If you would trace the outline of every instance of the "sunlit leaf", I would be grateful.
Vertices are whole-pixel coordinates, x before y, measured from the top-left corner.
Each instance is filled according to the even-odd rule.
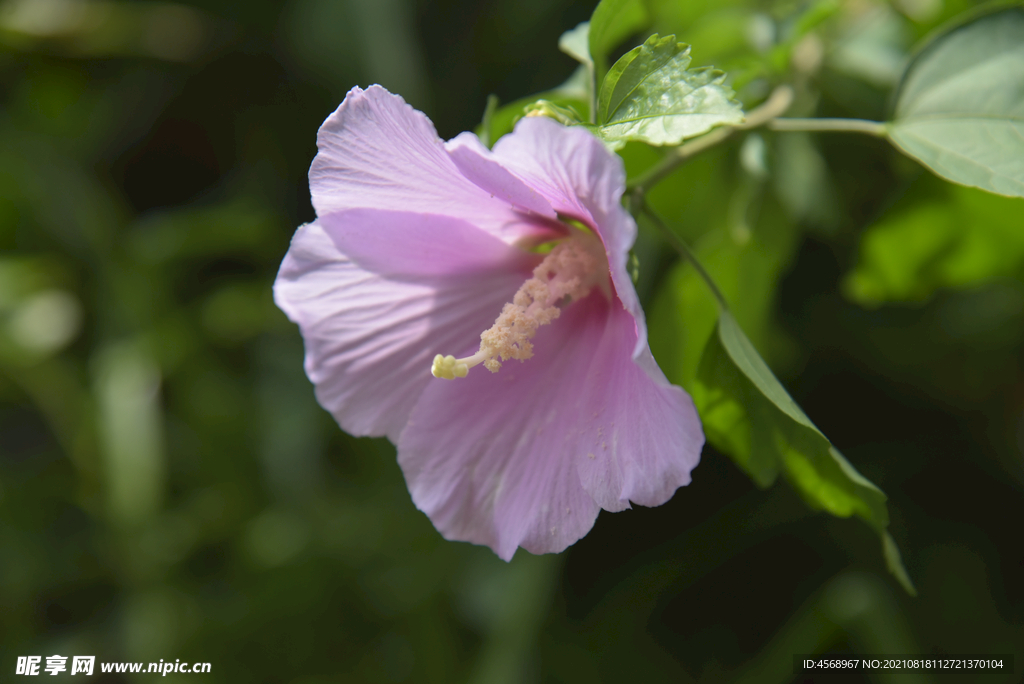
[[[817,428],[778,381],[744,334],[730,313],[724,310],[720,315],[715,335],[710,338],[701,361],[693,394],[709,441],[727,454],[762,487],[768,487],[781,472],[810,506],[840,517],[858,516],[880,535],[884,557],[890,570],[910,594],[915,592],[887,530],[889,520],[885,495],[854,468]]]
[[[549,100],[540,99],[524,108],[525,116],[543,116],[553,119],[566,126],[573,125],[578,125],[582,123],[582,119],[578,111],[570,105],[566,106],[561,106]]]
[[[614,143],[637,140],[656,145],[674,145],[723,124],[737,124],[743,121],[742,107],[733,99],[733,91],[724,84],[725,74],[712,69],[687,69],[691,60],[688,46],[677,42],[674,36],[659,37],[655,35],[622,57],[610,70],[601,87],[598,103],[597,133],[607,141]]]
[[[851,299],[868,306],[897,301],[924,301],[940,288],[961,288],[975,286],[997,279],[1018,277],[1024,270],[1024,233],[1021,229],[1021,218],[1024,214],[1024,200],[997,196],[974,189],[948,185],[924,176],[881,220],[867,229],[861,238],[859,258],[855,267],[844,280],[844,291]]]
[[[573,29],[565,32],[561,36],[558,42],[559,49],[575,59],[585,66],[593,68],[593,60],[589,48],[589,38],[590,26],[589,22],[582,22]]]
[[[1024,71],[1024,7],[1011,7],[960,26],[934,40],[911,63],[900,86],[894,118],[890,125],[890,138],[904,152],[947,180],[1008,196],[1024,196],[1024,90],[1020,86],[1020,76]]]

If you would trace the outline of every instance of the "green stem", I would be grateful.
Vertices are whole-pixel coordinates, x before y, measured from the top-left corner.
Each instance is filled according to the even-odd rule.
[[[862,133],[884,138],[887,134],[887,127],[885,123],[856,119],[828,118],[777,118],[768,122],[767,126],[770,130],[792,132],[821,132],[825,131]]]
[[[748,113],[743,123],[735,126],[723,126],[684,143],[670,151],[656,164],[627,184],[627,192],[644,192],[658,183],[691,157],[725,141],[738,130],[747,130],[764,126],[770,130],[785,132],[852,132],[884,137],[888,134],[887,123],[856,119],[826,118],[780,118],[793,102],[793,90],[788,86],[783,85],[776,88],[765,102]]]
[[[590,82],[590,93],[591,95],[589,105],[590,105],[589,120],[590,124],[596,125],[597,121],[597,111],[599,96],[597,89],[598,82],[596,68],[596,64],[592,63],[588,71]]]
[[[705,282],[715,298],[722,311],[729,311],[729,306],[726,299],[715,283],[712,278],[686,243],[677,236],[657,215],[653,210],[648,207],[639,194],[634,194],[632,200],[632,209],[647,216],[663,234],[672,245],[692,266]]]
[[[724,141],[733,134],[734,129],[730,127],[720,127],[700,137],[683,144],[669,153],[658,163],[643,173],[627,186],[627,190],[633,190],[650,188],[657,184],[688,159]]]

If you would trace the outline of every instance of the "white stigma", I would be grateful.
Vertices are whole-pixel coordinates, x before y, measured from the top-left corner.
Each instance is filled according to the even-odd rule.
[[[506,303],[493,326],[481,334],[479,350],[471,356],[459,359],[439,354],[434,357],[431,371],[434,377],[449,379],[466,377],[469,369],[481,364],[492,372],[498,372],[502,362],[511,359],[526,360],[533,356],[533,345],[531,340],[540,326],[547,324],[559,317],[562,308],[587,296],[595,286],[600,286],[606,295],[610,295],[607,264],[602,243],[594,236],[575,231],[572,237],[558,244],[533,271],[533,276],[524,282],[515,295],[511,303]]]

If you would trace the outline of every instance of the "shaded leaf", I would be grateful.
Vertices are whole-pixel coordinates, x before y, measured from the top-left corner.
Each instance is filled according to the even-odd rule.
[[[737,124],[743,121],[742,107],[734,100],[732,90],[724,85],[725,74],[709,68],[687,69],[691,60],[688,46],[677,42],[674,36],[660,37],[654,34],[644,43],[623,56],[610,70],[601,87],[598,101],[597,134],[613,144],[635,139],[655,145],[674,145],[723,124]]]
[[[842,212],[840,198],[837,194],[833,180],[826,163],[810,134],[796,132],[776,137],[774,141],[775,160],[773,178],[775,190],[780,200],[793,217],[825,233],[832,233],[837,226]]]
[[[893,9],[885,5],[881,5],[847,22],[841,22],[840,34],[834,38],[834,47],[828,50],[827,61],[830,68],[838,72],[888,91],[896,85],[904,71],[907,63],[908,51],[905,20]]]
[[[924,175],[908,193],[878,222],[867,229],[861,238],[859,258],[855,267],[846,277],[843,284],[846,295],[861,305],[874,306],[887,302],[927,300],[937,289],[972,287],[1001,278],[1019,277],[1024,271],[1024,238],[1020,218],[1024,213],[1024,200],[997,196],[975,189],[949,185]]]
[[[710,339],[702,357],[693,393],[709,441],[732,458],[759,486],[768,487],[782,473],[809,505],[839,517],[858,516],[879,534],[884,557],[890,570],[910,594],[915,592],[887,530],[889,520],[885,495],[853,467],[809,419],[771,372],[728,311],[722,311],[715,333]]]
[[[677,233],[685,241],[691,243],[698,258],[729,302],[731,311],[758,348],[765,349],[773,363],[784,363],[790,354],[790,342],[775,328],[773,312],[778,284],[799,243],[796,227],[772,196],[755,195],[748,200],[756,205],[758,211],[721,211],[722,206],[735,206],[744,189],[736,174],[722,174],[721,167],[726,161],[721,159],[715,169],[700,168],[703,155],[680,169],[684,183],[699,191],[677,195],[706,197],[708,206],[681,205],[676,211],[682,215]],[[648,320],[651,348],[671,382],[691,391],[703,350],[716,327],[718,310],[702,279],[687,261],[679,261],[668,273],[653,302]],[[718,181],[729,185],[706,184],[715,171],[723,177]]]
[[[778,408],[796,422],[821,434],[802,410],[781,385],[750,342],[743,333],[738,324],[730,313],[724,312],[719,316],[718,335],[722,344],[732,360],[743,373],[758,389],[766,397]]]
[[[591,16],[588,40],[589,50],[597,70],[598,77],[602,78],[607,70],[608,55],[615,47],[632,34],[636,33],[647,27],[649,20],[647,11],[640,0],[601,0]]]
[[[891,140],[904,152],[947,180],[1004,195],[1024,197],[1024,88],[1020,88],[1020,76],[1024,71],[1024,8],[1012,7],[982,17],[956,28],[934,40],[912,61],[899,88],[895,113],[889,132]]]
[[[482,144],[490,149],[493,143],[491,138],[493,127],[493,123],[494,115],[497,110],[500,103],[499,98],[494,93],[488,96],[484,112],[481,123],[479,127],[478,135]]]
[[[767,51],[776,41],[776,31],[774,21],[749,3],[730,0],[693,0],[688,2],[666,1],[650,2],[648,6],[652,17],[652,29],[662,35],[674,34],[684,36],[689,44],[699,46],[701,58],[718,65],[730,65],[730,73],[741,72],[752,67],[763,76],[760,63],[763,58],[762,50]]]
[[[882,535],[883,556],[888,570],[904,588],[910,595],[916,595],[916,589],[903,564],[901,554],[895,541],[887,530]]]
[[[722,314],[717,323],[715,308],[691,266],[679,264],[670,275],[668,284],[654,301],[649,319],[651,348],[669,378],[690,390],[709,440],[761,486],[770,486],[781,472],[811,506],[845,518],[856,514],[880,533],[886,564],[909,593],[913,592],[891,539],[886,538],[888,519],[884,495],[837,452],[775,378],[731,313]],[[771,305],[780,273],[793,255],[798,234],[777,205],[767,201],[760,217],[746,238],[725,224],[698,241],[697,252],[729,301],[734,302],[737,314],[763,341],[777,343],[776,336],[767,335]]]
[[[516,122],[525,115],[530,107],[542,101],[547,102],[556,107],[566,109],[578,114],[581,119],[586,119],[590,110],[589,100],[590,96],[588,69],[581,65],[563,84],[551,90],[532,96],[516,100],[506,105],[494,108],[486,118],[486,129],[483,122],[475,131],[482,139],[486,138],[490,147],[502,136],[512,131]]]

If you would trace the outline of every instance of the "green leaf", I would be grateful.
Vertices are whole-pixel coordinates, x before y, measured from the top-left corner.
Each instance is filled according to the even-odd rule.
[[[731,305],[732,313],[758,346],[770,350],[769,359],[785,361],[791,344],[774,327],[773,310],[777,285],[793,256],[798,243],[796,227],[771,196],[745,196],[741,182],[734,173],[722,180],[730,184],[728,189],[705,184],[728,161],[720,158],[714,169],[700,168],[700,157],[681,169],[683,183],[702,188],[696,195],[710,194],[710,208],[682,204],[678,210],[686,220],[680,222],[690,233],[679,233],[682,239],[693,243],[695,254]],[[679,261],[668,274],[653,303],[649,321],[650,344],[659,364],[672,382],[692,391],[702,352],[717,326],[718,310],[699,274],[685,261]],[[723,212],[721,206],[743,207],[744,203],[757,205],[758,212],[749,226],[744,216],[749,212],[742,208],[737,211]],[[699,229],[706,231],[702,236],[691,232]]]
[[[751,452],[751,445],[765,444],[767,440],[752,440],[746,410],[751,404],[729,398],[738,396],[741,388],[727,394],[722,389],[698,384],[698,374],[702,364],[708,363],[705,351],[717,333],[719,312],[701,277],[685,259],[672,269],[654,301],[648,318],[651,349],[669,380],[683,387],[696,399],[708,439],[724,452],[750,459],[746,470],[759,485],[769,486],[779,473],[775,457],[763,458],[760,451]],[[774,328],[772,315],[777,285],[795,253],[799,236],[795,225],[770,195],[763,197],[755,195],[744,199],[760,208],[749,225],[746,210],[726,213],[718,210],[710,231],[694,241],[694,253],[731,305],[732,314],[762,347],[770,351],[772,360],[786,359],[790,350],[788,340]],[[732,173],[730,177],[731,194],[714,196],[718,204],[735,206],[744,201],[742,177]],[[684,223],[701,223],[700,214],[691,211],[684,213],[688,220]],[[699,178],[689,178],[690,184],[697,185]],[[693,169],[687,165],[681,170],[685,173]]]
[[[767,49],[775,37],[773,20],[753,3],[737,0],[689,0],[683,3],[676,0],[648,0],[647,5],[651,15],[653,29],[664,35],[672,33],[685,36],[690,44],[699,46],[700,54],[717,63],[730,63],[738,67],[742,64],[756,61],[759,49]]]
[[[809,505],[839,517],[858,516],[879,534],[884,558],[890,570],[910,594],[915,592],[887,529],[889,521],[885,495],[853,467],[820,431],[793,400],[771,372],[728,311],[720,313],[716,333],[711,337],[702,357],[693,393],[709,441],[727,454],[762,487],[768,487],[781,472]]]
[[[821,434],[802,410],[781,385],[750,342],[743,333],[738,324],[729,312],[722,312],[719,317],[718,334],[722,344],[735,364],[760,392],[794,421],[816,432]]]
[[[544,116],[553,119],[566,126],[582,124],[582,120],[578,111],[570,105],[566,106],[561,106],[551,101],[543,99],[540,99],[524,108],[525,116]]]
[[[952,186],[925,174],[914,184],[905,196],[876,223],[863,232],[857,265],[845,278],[843,285],[847,297],[865,306],[875,306],[889,302],[927,300],[937,289],[974,287],[1000,278],[1017,278],[1024,274],[1024,234],[1019,217],[1024,216],[1024,200],[997,196],[971,188]]]
[[[587,109],[592,124],[596,105],[595,101],[597,88],[597,74],[589,46],[590,22],[583,22],[573,29],[562,34],[559,40],[559,49],[583,64],[570,79],[571,82],[575,77],[583,86],[584,90],[582,98],[587,101]]]
[[[779,199],[794,218],[827,234],[832,233],[837,226],[842,213],[841,200],[837,193],[827,165],[816,145],[816,140],[806,133],[796,132],[774,137],[774,157],[772,179]]]
[[[654,34],[644,43],[623,56],[610,70],[601,87],[598,102],[596,133],[610,143],[621,143],[632,139],[655,145],[676,145],[686,139],[706,132],[717,125],[742,123],[743,117],[742,107],[733,99],[733,91],[724,84],[725,74],[708,68],[687,69],[690,62],[689,47],[676,41],[675,36],[660,37]]]
[[[608,54],[629,36],[646,28],[649,22],[648,14],[641,0],[601,0],[591,16],[588,40],[589,52],[596,66],[598,77],[602,79],[608,67]]]
[[[910,595],[916,595],[916,589],[903,564],[901,554],[895,541],[886,530],[882,535],[883,556],[888,570],[897,580]]]
[[[489,148],[493,145],[493,123],[494,115],[498,108],[499,103],[499,99],[496,95],[492,94],[488,96],[481,124],[480,125],[479,137],[483,145]]]
[[[589,38],[590,26],[589,22],[582,22],[575,28],[565,32],[560,36],[558,44],[559,49],[566,54],[572,57],[588,68],[593,68],[593,61],[589,47]]]
[[[889,570],[909,593],[915,593],[895,545],[886,528],[888,521],[884,495],[849,464],[833,447],[783,389],[730,314],[723,314],[716,324],[714,307],[691,266],[681,263],[672,272],[655,301],[649,321],[652,350],[670,379],[690,390],[699,411],[709,441],[729,456],[762,487],[768,487],[783,473],[812,507],[845,517],[856,515],[866,520],[880,535],[883,557]],[[775,284],[792,256],[798,236],[779,206],[767,201],[760,219],[747,234],[724,224],[703,237],[696,252],[729,300],[737,302],[737,314],[763,334],[768,325]],[[698,366],[693,349],[699,344],[705,348]]]
[[[489,145],[493,145],[500,137],[512,131],[516,122],[525,115],[530,108],[540,102],[546,102],[555,107],[579,114],[584,120],[590,111],[589,96],[589,78],[587,69],[581,65],[565,83],[551,90],[529,97],[520,99],[496,109],[491,109],[489,113],[485,112],[487,124],[486,129],[483,123],[475,130],[482,140],[486,135]]]
[[[939,37],[925,47],[910,64],[898,91],[895,114],[889,130],[891,140],[904,152],[947,180],[1008,196],[1024,196],[1024,92],[1020,80],[1024,67],[1024,8],[1017,6],[978,18]]]

